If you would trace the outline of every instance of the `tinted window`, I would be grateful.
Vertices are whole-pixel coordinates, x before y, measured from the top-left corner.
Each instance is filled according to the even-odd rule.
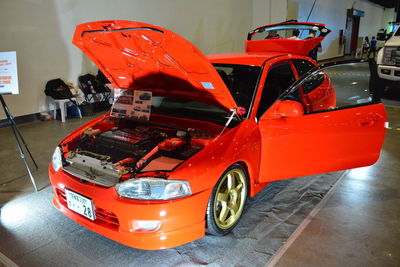
[[[323,83],[325,79],[323,74],[322,72],[314,75],[308,79],[303,83],[303,92],[304,94],[308,94],[317,88]]]
[[[292,85],[295,80],[295,77],[291,68],[288,63],[281,63],[281,64],[274,66],[270,69],[266,79],[262,94],[259,105],[257,113],[257,118],[260,118],[263,113],[275,102],[282,93]]]
[[[313,68],[315,67],[314,64],[307,60],[297,59],[293,59],[295,60],[292,60],[296,70],[300,77],[307,73],[309,71]]]
[[[238,106],[243,107],[248,111],[254,94],[258,79],[261,68],[256,66],[238,65],[213,64],[215,68],[223,80],[229,90],[235,101]]]
[[[317,73],[305,81],[302,86],[303,88],[303,93],[306,94],[310,93],[324,82],[324,75],[319,73]],[[310,61],[298,59],[294,59],[293,62],[296,69],[300,77],[302,76],[315,67]]]
[[[373,100],[370,94],[370,71],[368,63],[353,63],[351,64],[344,64],[332,66],[317,71],[304,78],[304,79],[292,93],[298,92],[306,83],[312,83],[320,77],[324,77],[324,82],[315,88],[312,93],[305,95],[300,94],[299,99],[305,108],[305,112],[309,113],[349,107],[371,103]]]
[[[364,104],[372,101],[370,94],[370,71],[368,63],[360,63],[356,64],[349,64],[341,65],[323,70],[329,76],[330,80],[330,86],[334,88],[336,97],[336,107],[339,108],[360,104]]]

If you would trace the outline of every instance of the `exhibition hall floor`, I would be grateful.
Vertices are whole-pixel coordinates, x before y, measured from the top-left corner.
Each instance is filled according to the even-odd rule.
[[[290,240],[290,246],[284,247],[272,262],[279,266],[399,266],[400,260],[400,130],[400,107],[386,106],[390,127],[386,133],[385,142],[378,162],[372,166],[350,170],[331,192],[331,196],[326,201],[317,214],[304,229]]]
[[[270,185],[255,198],[249,201],[245,214],[232,234],[222,237],[207,236],[194,242],[170,249],[155,251],[139,250],[122,245],[90,231],[74,222],[57,211],[51,204],[52,190],[47,188],[38,193],[29,195],[12,201],[4,205],[1,210],[0,245],[0,251],[18,265],[23,266],[191,266],[209,264],[216,266],[264,266],[285,241],[316,205],[340,176],[340,172],[277,182]]]
[[[256,197],[250,200],[242,220],[230,235],[223,237],[207,236],[194,242],[171,249],[156,251],[147,251],[129,248],[90,231],[67,218],[53,208],[51,203],[52,191],[49,185],[47,169],[54,147],[63,137],[82,124],[94,118],[68,119],[65,124],[58,121],[37,122],[21,125],[20,129],[26,139],[39,166],[39,170],[33,172],[40,191],[35,194],[27,176],[9,128],[0,128],[0,170],[2,174],[0,178],[0,262],[14,263],[20,266],[192,266],[200,265],[223,266],[263,266],[267,265],[286,266],[397,266],[400,261],[400,164],[400,107],[397,101],[385,101],[390,124],[379,161],[373,166],[345,171],[273,182]]]

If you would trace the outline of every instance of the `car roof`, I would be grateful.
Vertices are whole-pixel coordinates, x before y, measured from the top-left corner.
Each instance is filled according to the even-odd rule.
[[[247,65],[262,66],[265,61],[274,57],[289,55],[286,53],[273,52],[257,53],[249,53],[243,52],[245,53],[236,53],[222,54],[208,55],[207,57],[211,63],[232,64],[240,64]]]

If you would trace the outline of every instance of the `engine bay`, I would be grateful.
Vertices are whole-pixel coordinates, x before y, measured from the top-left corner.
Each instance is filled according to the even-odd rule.
[[[89,182],[103,186],[110,187],[121,181],[133,178],[151,172],[160,174],[168,173],[202,149],[214,135],[206,131],[198,129],[177,127],[138,121],[108,119],[96,125],[84,129],[79,136],[69,143],[65,152],[64,171],[78,178],[83,182]]]

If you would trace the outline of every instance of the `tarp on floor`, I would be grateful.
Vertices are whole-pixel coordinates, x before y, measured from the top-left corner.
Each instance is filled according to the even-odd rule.
[[[0,231],[0,251],[14,262],[21,266],[151,266],[195,266],[199,265],[222,266],[264,266],[278,250],[335,183],[338,179],[342,172],[330,173],[274,182],[269,185],[255,197],[249,200],[243,217],[232,233],[223,237],[206,236],[199,240],[171,249],[155,251],[146,251],[131,248],[115,242],[93,232],[77,224],[57,211],[51,204],[52,188],[47,188],[38,193],[34,194],[11,201],[1,208]]]

